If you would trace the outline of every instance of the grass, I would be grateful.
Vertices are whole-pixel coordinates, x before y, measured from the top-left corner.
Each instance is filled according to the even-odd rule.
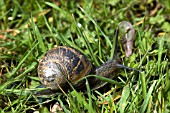
[[[102,1],[98,0],[92,1],[81,1],[77,2],[73,0],[68,2],[62,0],[58,1],[52,0],[54,1],[16,0],[1,0],[0,3],[0,59],[0,113],[23,112],[50,112],[50,107],[54,107],[56,105],[59,112],[73,113],[86,112],[93,113],[132,112],[148,113],[152,112],[167,113],[169,112],[170,92],[169,93],[170,84],[169,80],[170,74],[170,55],[170,33],[169,25],[170,27],[169,12],[170,12],[169,1],[149,1],[145,2],[135,1],[121,1],[109,0]],[[122,69],[120,72],[116,74],[113,80],[101,77],[102,80],[109,83],[107,86],[97,90],[91,91],[87,80],[86,85],[87,94],[74,90],[70,90],[64,94],[45,95],[41,97],[37,97],[34,93],[42,89],[40,88],[35,88],[41,84],[37,75],[38,60],[45,54],[47,50],[59,45],[74,47],[80,51],[97,67],[113,57],[114,49],[115,30],[120,22],[125,20],[132,23],[136,31],[134,45],[133,54],[128,58],[126,58],[119,39],[118,56],[122,64],[134,68],[140,69],[143,73],[134,72]]]

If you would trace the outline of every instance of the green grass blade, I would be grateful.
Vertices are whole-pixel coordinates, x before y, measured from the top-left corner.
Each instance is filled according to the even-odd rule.
[[[13,71],[10,75],[12,78],[13,76],[18,70],[21,66],[31,53],[36,47],[39,43],[37,43],[34,45],[35,46],[30,49],[32,50],[29,50],[25,56],[24,58],[23,56],[23,58],[19,63],[16,68],[15,67]]]
[[[154,89],[155,85],[157,81],[154,81],[150,88],[149,89],[147,94],[141,107],[140,112],[140,113],[144,113],[146,111],[149,101],[149,100],[151,97],[151,95]]]
[[[165,41],[166,33],[164,33],[164,35],[161,39],[159,44],[158,55],[158,63],[157,61],[158,69],[158,73],[160,73],[161,64],[161,60],[162,56],[164,43]]]
[[[21,66],[32,52],[39,43],[36,43],[32,49],[31,47],[31,51],[30,49],[25,56],[19,63],[15,69],[14,67],[14,71],[13,69],[12,73],[10,73],[10,79],[4,84],[0,86],[0,90],[1,92],[4,88],[5,90],[5,86],[6,88],[11,82],[15,82],[19,80],[18,79],[14,80],[12,78],[17,71],[18,71]],[[33,68],[35,65],[36,64],[33,64]],[[31,67],[32,69],[32,66]]]
[[[104,77],[96,75],[88,75],[78,80],[77,82],[79,82],[89,77],[95,77],[101,80],[102,81],[113,84],[117,85],[121,87],[123,87],[125,85],[114,80]]]
[[[140,77],[142,86],[142,90],[144,98],[146,98],[146,93],[147,95],[146,91],[147,92],[146,86],[145,75],[143,71],[141,74],[140,72]]]
[[[93,109],[92,103],[92,99],[90,87],[87,79],[86,78],[86,83],[87,93],[89,101],[88,105],[89,103],[89,108],[91,109],[88,109],[88,112],[91,113],[95,113]]]
[[[60,94],[58,97],[58,100],[65,113],[70,113],[70,112],[66,107],[60,97]]]
[[[120,109],[119,107],[119,109],[120,113],[124,113],[126,107],[128,103],[128,98],[130,95],[130,89],[129,85],[126,85],[123,89],[121,98],[119,102]]]
[[[32,23],[30,23],[34,33],[35,33],[35,35],[39,43],[39,46],[44,54],[46,52],[46,48],[43,42],[43,40],[40,32],[38,28],[33,21],[33,17],[32,19]]]
[[[84,9],[79,6],[78,6],[83,13],[89,18],[89,21],[90,19],[93,23],[101,33],[105,38],[106,40],[106,44],[110,46],[112,49],[112,45],[110,40],[109,39],[100,28],[95,21]]]
[[[99,65],[99,63],[96,57],[95,56],[91,46],[88,41],[87,38],[84,33],[82,33],[78,26],[78,24],[75,19],[73,15],[74,22],[78,31],[79,35],[83,38],[87,48],[88,49],[90,53],[92,58],[93,58],[94,62],[98,67]]]

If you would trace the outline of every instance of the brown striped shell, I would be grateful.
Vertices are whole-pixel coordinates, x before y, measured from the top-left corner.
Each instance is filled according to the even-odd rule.
[[[78,80],[86,75],[87,75],[90,73],[92,66],[91,64],[84,55],[83,55],[77,50],[73,48],[64,46],[59,46],[50,50],[43,56],[39,62],[38,71],[38,75],[40,79],[41,82],[46,86],[54,90],[58,90],[60,88],[58,87],[64,88],[66,85],[68,81],[74,85],[76,82]]]

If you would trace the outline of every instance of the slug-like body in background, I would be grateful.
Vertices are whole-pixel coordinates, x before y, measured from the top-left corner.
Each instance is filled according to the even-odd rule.
[[[126,57],[129,57],[132,53],[133,46],[134,40],[135,30],[131,24],[132,23],[130,23],[126,21],[122,21],[119,25],[119,34],[122,39],[122,43],[125,53]]]

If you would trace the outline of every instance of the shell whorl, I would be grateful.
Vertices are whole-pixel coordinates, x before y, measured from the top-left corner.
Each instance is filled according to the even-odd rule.
[[[59,88],[59,86],[63,88],[64,88],[67,82],[67,80],[73,84],[74,85],[76,81],[88,74],[91,70],[92,66],[91,64],[84,55],[83,55],[77,50],[73,48],[64,46],[59,46],[57,47],[52,49],[47,52],[42,58],[39,63],[38,70],[38,75],[40,79],[41,82],[46,86],[52,88],[50,89],[58,90]]]

